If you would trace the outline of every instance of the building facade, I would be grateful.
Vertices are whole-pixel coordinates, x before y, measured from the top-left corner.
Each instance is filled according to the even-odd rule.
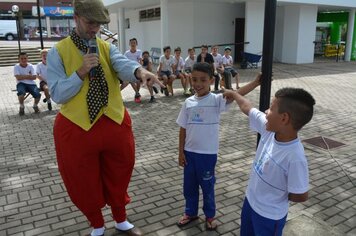
[[[191,47],[197,47],[203,44],[211,45],[220,44],[231,44],[234,48],[234,55],[235,59],[241,59],[241,51],[249,52],[255,54],[262,54],[264,15],[264,0],[138,0],[104,0],[104,4],[108,7],[111,17],[110,30],[119,33],[119,47],[124,52],[127,48],[129,39],[134,37],[138,39],[139,47],[144,50],[148,50],[153,47],[161,47],[169,45],[173,48],[179,46],[183,49],[184,55],[187,55],[186,50]],[[338,1],[326,0],[285,0],[277,2],[274,54],[274,61],[296,64],[303,63],[312,63],[314,59],[317,33],[318,15],[325,12],[342,12],[347,15],[347,30],[345,40],[338,43],[344,43],[345,60],[356,59],[356,41],[355,18],[356,0],[342,0]]]
[[[73,18],[73,9],[71,0],[64,1],[48,0],[41,0],[39,2],[41,21],[41,25],[42,29],[43,37],[47,38],[56,37],[63,37],[67,36],[70,31],[75,25]],[[7,19],[5,20],[15,19],[14,15],[11,11],[13,5],[17,5],[19,8],[18,16],[20,28],[20,37],[24,39],[24,31],[28,31],[30,39],[39,37],[39,22],[37,12],[37,0],[32,0],[12,1],[8,0],[6,1],[0,1],[0,19]]]

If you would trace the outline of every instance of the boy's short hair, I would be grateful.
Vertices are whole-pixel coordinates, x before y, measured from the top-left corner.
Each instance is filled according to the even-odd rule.
[[[174,49],[174,52],[178,52],[177,51],[181,52],[181,48],[179,47],[178,47]]]
[[[20,56],[27,56],[27,53],[25,52],[21,52],[18,54],[18,58],[20,58]]]
[[[311,94],[303,89],[299,88],[282,88],[275,93],[275,96],[278,100],[278,108],[279,106],[278,113],[284,113],[284,112],[288,113],[291,118],[292,125],[295,130],[299,130],[312,119],[313,113],[313,106],[315,105],[315,101]]]
[[[201,48],[205,48],[208,49],[208,45],[203,44],[201,47]]]
[[[144,51],[142,54],[142,57],[145,53],[146,54],[149,56],[149,52],[148,51]]]
[[[42,55],[44,53],[48,53],[48,49],[43,49],[41,50],[40,51],[40,55]]]
[[[188,53],[192,51],[196,52],[195,51],[195,49],[193,48],[189,48],[188,51]]]
[[[163,49],[164,52],[169,49],[170,51],[171,49],[171,47],[169,46],[165,46]]]
[[[136,41],[136,44],[138,44],[138,42],[136,38],[132,38],[128,41],[131,43],[132,41]]]
[[[192,72],[195,71],[204,72],[202,73],[207,73],[209,76],[209,78],[213,78],[214,74],[213,72],[213,68],[211,64],[204,62],[198,62],[193,65]]]

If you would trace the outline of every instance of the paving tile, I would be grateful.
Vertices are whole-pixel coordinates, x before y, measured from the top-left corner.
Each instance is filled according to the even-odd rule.
[[[241,208],[256,147],[256,135],[248,130],[247,117],[238,110],[236,105],[221,116],[220,137],[220,149],[216,171],[217,180],[216,189],[217,218],[219,225],[218,232],[206,232],[204,225],[204,216],[201,209],[202,201],[200,200],[199,215],[201,219],[182,229],[176,226],[177,221],[184,211],[183,180],[183,169],[177,165],[178,149],[178,135],[179,129],[175,121],[185,97],[181,95],[180,82],[176,80],[174,86],[177,92],[174,97],[157,96],[157,103],[152,105],[144,102],[138,105],[133,102],[133,93],[131,88],[123,90],[123,97],[127,108],[131,115],[136,142],[136,162],[129,190],[132,201],[127,207],[128,219],[144,230],[148,236],[167,235],[187,236],[204,235],[223,235],[228,236],[239,235]],[[80,236],[90,232],[90,227],[86,219],[71,202],[63,184],[56,161],[52,132],[53,122],[60,106],[54,103],[54,111],[46,112],[46,104],[40,103],[41,114],[34,115],[31,106],[33,99],[26,101],[26,116],[18,117],[18,101],[13,91],[14,81],[7,79],[12,76],[12,67],[1,67],[0,72],[1,93],[0,102],[0,235],[49,235],[63,235]],[[356,101],[356,80],[356,62],[340,62],[323,61],[312,64],[300,65],[274,64],[274,79],[271,91],[272,96],[279,88],[287,86],[302,87],[310,91],[317,101],[313,119],[299,134],[302,140],[319,136],[323,136],[347,144],[329,152],[304,145],[309,164],[310,183],[309,200],[303,203],[291,204],[290,214],[304,214],[325,224],[343,235],[356,235],[356,191],[354,178],[356,177],[356,146],[354,142],[356,131],[356,117],[351,115],[355,112],[354,103],[348,101]],[[121,235],[114,230],[110,209],[106,207],[103,210],[108,235]],[[253,78],[258,70],[240,70],[242,85]],[[260,87],[246,96],[255,104],[258,104]],[[148,94],[146,90],[142,90],[143,100],[147,100]],[[354,183],[353,184],[345,174],[346,172]],[[345,171],[341,171],[339,162]]]

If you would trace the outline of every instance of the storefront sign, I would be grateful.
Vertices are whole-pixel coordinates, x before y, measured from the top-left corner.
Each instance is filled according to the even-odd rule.
[[[73,8],[74,7],[44,7],[44,12],[46,16],[73,16],[74,11]]]
[[[74,11],[73,7],[40,7],[40,15],[43,16],[47,16],[51,17],[56,16],[66,16],[70,17],[73,16]],[[37,8],[38,7],[34,6],[32,8],[32,14],[33,16],[37,16]]]

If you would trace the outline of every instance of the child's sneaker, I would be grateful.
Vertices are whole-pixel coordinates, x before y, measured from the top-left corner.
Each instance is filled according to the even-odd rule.
[[[33,108],[35,112],[35,113],[39,113],[40,111],[38,107],[39,106],[33,106]]]
[[[152,88],[155,93],[157,94],[158,93],[158,89],[154,86]]]
[[[151,96],[150,101],[149,99],[149,103],[153,103],[157,101],[156,100],[154,96]]]
[[[164,91],[165,96],[169,96],[169,92],[167,87],[165,88],[163,88],[163,93]]]

